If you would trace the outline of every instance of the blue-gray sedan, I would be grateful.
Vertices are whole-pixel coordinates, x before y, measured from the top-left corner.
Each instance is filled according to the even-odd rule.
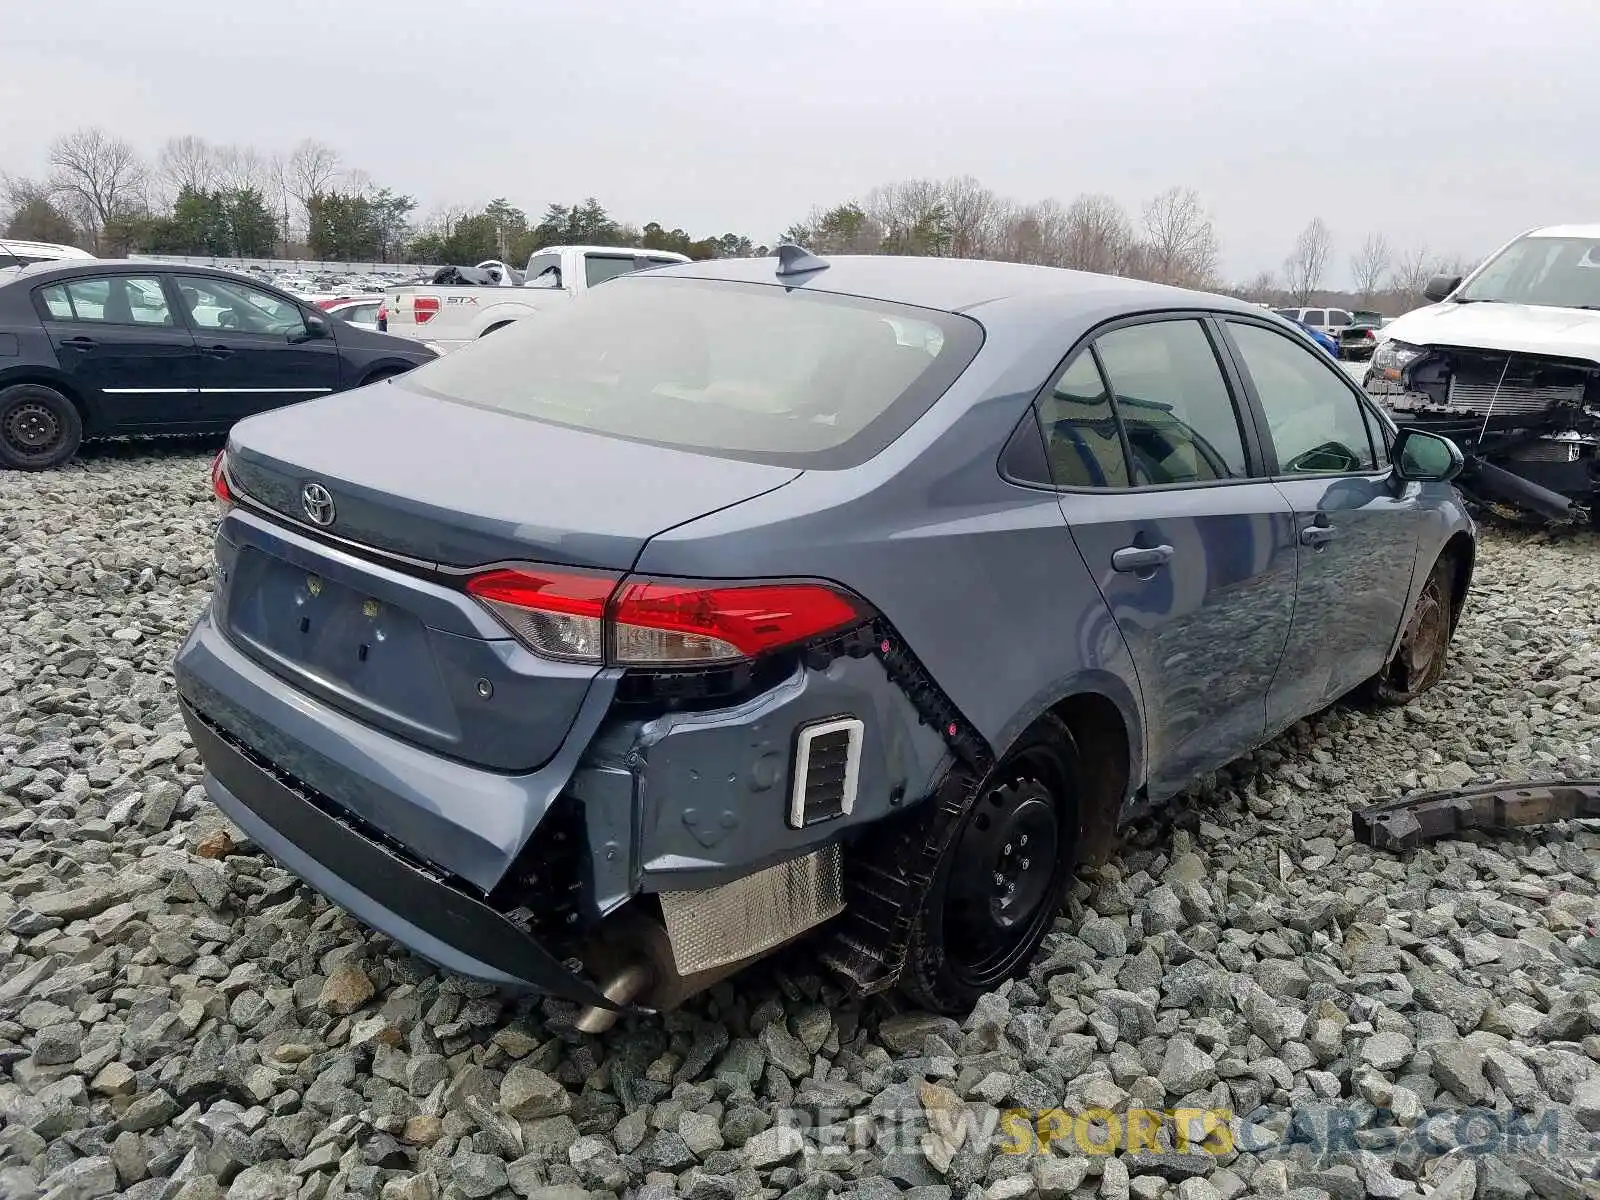
[[[184,713],[207,768],[207,792],[258,844],[350,912],[450,970],[579,1002],[579,1027],[598,1030],[622,1011],[664,1007],[808,931],[821,959],[859,992],[899,985],[925,1006],[958,1011],[1026,966],[1057,916],[1076,861],[1105,852],[1116,826],[1348,693],[1402,704],[1438,680],[1474,568],[1475,530],[1450,483],[1462,459],[1444,438],[1397,429],[1299,329],[1252,304],[1115,278],[1010,264],[875,257],[819,259],[787,246],[776,259],[690,264],[632,274],[396,380],[241,421],[213,470],[221,505],[215,593],[175,663]]]

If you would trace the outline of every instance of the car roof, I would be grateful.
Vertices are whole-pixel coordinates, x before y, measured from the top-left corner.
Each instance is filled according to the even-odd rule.
[[[1600,224],[1567,224],[1549,226],[1531,230],[1524,236],[1534,238],[1563,238],[1600,240]]]
[[[76,277],[150,271],[173,272],[237,281],[244,278],[242,272],[224,268],[136,259],[72,259],[34,263],[21,268],[13,268],[9,281],[26,278],[32,281],[47,281],[58,276],[71,276]],[[8,281],[8,277],[0,273],[0,281]]]
[[[777,276],[777,258],[721,259],[654,268],[643,274],[653,277],[681,277],[770,284],[863,297],[952,312],[966,312],[1000,303],[1078,302],[1082,308],[1172,309],[1177,308],[1223,309],[1259,315],[1261,308],[1246,301],[1122,277],[1051,267],[985,260],[902,256],[841,255],[825,257],[827,269],[804,275]]]
[[[640,256],[668,258],[676,262],[689,262],[688,257],[673,251],[618,246],[582,245],[553,245],[543,247],[533,252],[533,256],[549,253],[572,252],[584,254],[595,254],[613,257],[636,257]]]

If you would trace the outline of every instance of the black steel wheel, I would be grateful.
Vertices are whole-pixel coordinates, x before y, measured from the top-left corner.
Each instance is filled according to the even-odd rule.
[[[942,1012],[967,1012],[981,996],[1025,971],[1058,915],[1071,881],[1079,838],[1079,754],[1069,729],[1054,717],[1044,717],[1031,728],[979,786],[946,847],[912,934],[901,986],[919,1005]]]
[[[59,465],[75,453],[82,439],[82,419],[73,403],[55,389],[39,384],[23,383],[0,389],[0,465],[14,469],[39,470]]]
[[[1444,673],[1455,624],[1455,616],[1451,585],[1452,561],[1443,557],[1435,566],[1417,599],[1397,648],[1385,667],[1363,687],[1364,699],[1384,705],[1403,705],[1434,686]]]

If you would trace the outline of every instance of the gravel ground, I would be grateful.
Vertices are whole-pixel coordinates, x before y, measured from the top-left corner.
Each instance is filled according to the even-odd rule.
[[[207,590],[212,512],[200,450],[104,452],[59,473],[0,477],[0,951],[0,1197],[386,1197],[693,1197],[1103,1197],[1107,1200],[1228,1200],[1244,1194],[1337,1200],[1429,1194],[1456,1200],[1573,1200],[1596,1195],[1600,1134],[1600,831],[1592,824],[1440,844],[1401,859],[1352,845],[1348,810],[1405,789],[1562,771],[1600,776],[1600,540],[1489,534],[1448,679],[1421,704],[1379,716],[1338,709],[1300,726],[1185,799],[1170,830],[1153,831],[1083,883],[1029,978],[987,998],[965,1023],[840,1000],[798,954],[718,988],[686,1010],[594,1039],[556,1033],[549,1008],[513,1003],[435,972],[344,916],[257,853],[203,801],[199,767],[176,715],[167,664]],[[1230,1109],[1232,1144],[1182,1152],[1162,1124],[1158,1148],[1110,1157],[1086,1152],[1106,1136],[1097,1117],[1035,1154],[1010,1153],[991,1129],[998,1109]]]

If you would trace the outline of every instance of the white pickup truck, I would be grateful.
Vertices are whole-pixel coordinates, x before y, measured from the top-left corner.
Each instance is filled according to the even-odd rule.
[[[567,301],[580,292],[631,271],[690,261],[686,256],[666,251],[610,247],[573,246],[545,248],[531,255],[520,286],[504,282],[489,285],[427,284],[401,287],[387,290],[378,318],[378,329],[424,342],[443,355],[529,315]]]

